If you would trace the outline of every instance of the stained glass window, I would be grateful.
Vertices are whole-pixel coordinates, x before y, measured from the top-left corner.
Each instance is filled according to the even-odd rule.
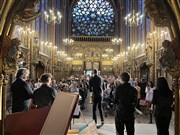
[[[115,30],[114,20],[115,16],[113,8],[110,2],[106,0],[81,0],[81,1],[75,4],[72,13],[72,35],[75,36],[114,36],[114,28]]]

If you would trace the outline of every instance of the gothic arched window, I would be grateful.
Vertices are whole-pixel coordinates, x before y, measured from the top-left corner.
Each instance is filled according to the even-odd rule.
[[[111,4],[108,0],[81,0],[81,1],[76,3],[73,8],[72,13],[72,35],[75,36],[114,36],[115,26],[114,20],[115,16],[114,10]]]

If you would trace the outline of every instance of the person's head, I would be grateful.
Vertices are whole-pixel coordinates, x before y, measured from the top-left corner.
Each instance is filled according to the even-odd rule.
[[[94,69],[94,75],[98,75],[98,70],[96,69]]]
[[[138,82],[138,78],[135,78],[135,81]]]
[[[45,73],[41,75],[41,82],[44,84],[50,85],[52,80],[52,75],[49,73]]]
[[[146,81],[145,80],[143,77],[141,80],[142,83]]]
[[[123,85],[123,83],[128,83],[130,79],[130,74],[127,72],[123,72],[120,76],[120,81]]]
[[[56,84],[56,80],[52,80],[52,84]]]
[[[137,86],[138,86],[138,82],[136,81],[134,81],[134,85]]]
[[[21,68],[17,71],[16,75],[16,79],[19,79],[20,78],[24,80],[28,80],[27,79],[29,75],[29,70],[26,68]]]
[[[165,77],[159,77],[157,80],[157,90],[163,95],[168,96],[171,90],[170,89],[168,85],[168,83]]]
[[[169,47],[171,43],[169,40],[165,40],[162,42],[162,46],[165,48]]]
[[[147,84],[148,87],[153,88],[154,86],[153,82],[152,81],[148,81]]]

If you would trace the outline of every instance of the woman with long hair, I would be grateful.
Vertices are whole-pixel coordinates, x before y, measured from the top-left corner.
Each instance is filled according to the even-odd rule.
[[[154,105],[155,111],[155,115],[154,113],[156,123],[157,131],[157,135],[169,135],[169,128],[170,122],[172,115],[172,111],[171,107],[173,102],[173,94],[168,85],[168,83],[165,77],[159,77],[157,80],[157,87],[155,91],[154,91],[152,103]]]

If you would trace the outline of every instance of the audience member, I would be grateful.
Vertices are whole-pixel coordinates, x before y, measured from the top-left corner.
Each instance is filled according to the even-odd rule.
[[[33,96],[32,88],[30,86],[26,81],[29,75],[29,70],[25,68],[20,68],[17,72],[16,76],[16,80],[12,83],[11,87],[12,95],[12,113],[26,111],[30,110],[29,109],[30,104],[32,96]]]
[[[57,91],[53,88],[51,87],[51,83],[52,75],[48,73],[46,73],[41,76],[41,81],[43,84],[42,83],[41,87],[34,91],[33,98],[33,105],[34,103],[37,107],[38,108],[42,108],[47,106],[51,106],[57,94]]]
[[[141,93],[141,99],[143,99],[144,100],[146,96],[146,91],[145,93],[146,88],[146,84],[147,85],[144,78],[142,78],[140,83]]]
[[[146,92],[146,98],[145,99],[147,103],[147,106],[149,109],[153,98],[153,92],[155,88],[154,87],[153,82],[149,81],[147,84],[145,92]]]
[[[127,135],[134,135],[135,130],[134,126],[134,122],[135,118],[134,115],[135,107],[137,103],[137,90],[133,87],[132,87],[130,83],[128,83],[130,79],[130,77],[129,73],[125,72],[124,72],[120,75],[120,79],[121,85],[119,85],[116,89],[115,95],[115,99],[114,103],[116,104],[115,123],[116,127],[116,131],[117,135],[124,135],[124,125],[126,125]]]
[[[155,119],[157,130],[157,135],[169,135],[169,127],[172,115],[172,107],[171,109],[173,102],[173,94],[168,85],[167,80],[163,77],[159,77],[157,80],[157,87],[155,91],[154,91],[152,103],[154,105],[155,111]]]

